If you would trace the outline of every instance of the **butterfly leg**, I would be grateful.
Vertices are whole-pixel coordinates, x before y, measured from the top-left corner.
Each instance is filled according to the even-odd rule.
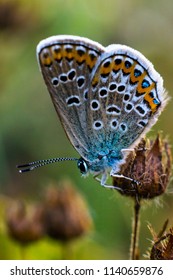
[[[129,149],[131,148],[127,149],[129,148],[125,149],[121,149],[121,152],[125,154],[127,152],[133,152],[135,150],[133,148]]]
[[[135,184],[137,187],[139,184],[140,183],[136,180],[129,177],[125,176],[121,174],[111,174],[112,177],[116,178],[120,178],[121,180],[121,178],[129,181],[133,184]]]
[[[111,174],[112,177],[125,179],[132,182],[133,183],[139,184],[137,183],[139,182],[129,177],[125,176],[121,174]]]
[[[127,155],[125,154],[131,152],[135,151],[135,148],[128,148],[130,149],[126,148],[128,149],[121,149],[122,154],[125,155]],[[137,148],[136,151],[144,151],[144,152],[149,149],[145,148],[147,147],[143,147],[141,148]]]
[[[98,174],[94,175],[94,179],[98,181],[99,183],[100,181],[101,186],[105,187],[106,188],[113,189],[122,190],[120,188],[112,185],[108,185],[106,184],[107,178],[108,176],[106,172],[102,173],[97,173]],[[98,176],[101,174],[102,174],[101,180]]]
[[[121,174],[111,174],[112,177],[117,178],[124,179],[130,182],[130,186],[131,186],[129,190],[128,188],[128,193],[130,190],[131,194],[133,192],[135,192],[136,196],[136,201],[140,200],[138,198],[138,189],[140,182],[136,180],[129,177],[125,176]],[[126,186],[126,184],[124,184],[124,187],[121,187],[120,190],[122,193],[127,191]]]

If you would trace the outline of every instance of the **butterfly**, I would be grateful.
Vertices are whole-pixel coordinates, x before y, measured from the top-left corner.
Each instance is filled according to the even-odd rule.
[[[149,130],[154,125],[165,106],[168,100],[166,91],[163,87],[163,79],[154,68],[151,62],[139,52],[125,45],[115,44],[105,47],[100,44],[89,39],[77,36],[63,35],[50,37],[40,42],[37,47],[37,57],[41,72],[44,80],[61,123],[69,140],[80,156],[80,158],[57,158],[37,161],[18,166],[20,172],[30,171],[43,165],[64,160],[72,160],[77,161],[77,165],[81,173],[85,175],[92,172],[99,181],[102,186],[107,186],[106,183],[108,175],[116,176],[130,149],[133,149],[140,140]]]

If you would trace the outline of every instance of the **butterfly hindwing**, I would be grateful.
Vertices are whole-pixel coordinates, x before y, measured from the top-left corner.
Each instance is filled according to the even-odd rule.
[[[91,86],[89,96],[91,110],[90,115],[90,121],[89,125],[93,130],[93,136],[97,141],[97,150],[95,146],[92,148],[99,154],[106,154],[107,151],[112,151],[112,156],[114,155],[118,157],[122,155],[121,150],[134,146],[135,141],[140,139],[143,134],[156,122],[157,118],[165,104],[165,97],[162,79],[158,73],[154,69],[152,64],[140,53],[128,47],[120,45],[113,45],[106,48],[105,52],[98,61],[95,70],[92,74]]]

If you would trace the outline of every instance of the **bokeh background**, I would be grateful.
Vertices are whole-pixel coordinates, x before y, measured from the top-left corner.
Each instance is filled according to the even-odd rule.
[[[67,162],[51,165],[26,174],[19,174],[16,169],[16,164],[23,163],[35,160],[60,156],[78,156],[66,137],[57,116],[38,68],[35,52],[38,42],[47,37],[60,34],[67,34],[83,36],[99,42],[105,46],[114,43],[126,44],[140,51],[152,62],[159,73],[163,76],[165,87],[172,97],[173,77],[173,37],[172,33],[173,19],[173,0],[154,0],[144,1],[130,0],[126,1],[116,0],[89,0],[85,1],[79,0],[51,0],[47,1],[37,0],[0,0],[0,152],[0,259],[21,259],[20,244],[10,238],[6,224],[6,210],[16,200],[22,200],[28,204],[42,201],[42,197],[50,184],[58,185],[60,180],[69,179],[86,201],[93,221],[93,226],[90,232],[72,242],[73,259],[128,259],[131,230],[133,203],[129,198],[122,197],[118,193],[104,189],[90,176],[85,179],[81,178],[75,163]],[[159,204],[153,201],[144,205],[141,215],[140,249],[142,259],[150,244],[151,236],[146,226],[149,221],[158,232],[168,217],[173,224],[173,199],[171,194],[167,193],[160,200]],[[45,237],[37,242],[26,247],[26,258],[33,259],[60,259],[62,243]],[[173,140],[173,113],[171,100],[149,135],[154,137],[160,129],[170,140],[171,144]]]

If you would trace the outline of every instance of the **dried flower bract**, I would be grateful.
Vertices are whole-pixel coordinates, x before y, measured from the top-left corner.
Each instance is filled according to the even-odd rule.
[[[153,238],[151,250],[148,254],[150,259],[153,260],[173,260],[173,227],[171,228],[166,232],[165,232],[168,221],[166,221],[161,232],[157,235],[154,231],[150,224],[149,226],[148,226]]]

